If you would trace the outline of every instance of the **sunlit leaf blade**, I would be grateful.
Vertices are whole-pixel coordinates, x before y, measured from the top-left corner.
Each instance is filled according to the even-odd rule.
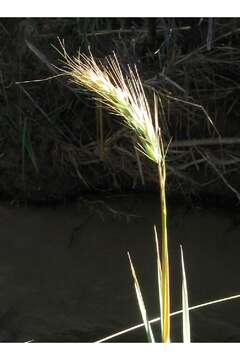
[[[183,252],[182,245],[180,245],[181,255],[182,275],[182,298],[183,318],[183,342],[185,343],[189,343],[191,342],[190,331],[190,327],[189,310],[188,297],[187,286],[185,270]]]
[[[135,289],[137,297],[139,307],[143,321],[145,327],[146,335],[147,333],[148,342],[153,343],[155,343],[155,341],[151,326],[149,321],[148,318],[146,309],[142,295],[140,287],[136,274],[131,258],[129,253],[128,252],[128,256],[130,264],[132,274],[134,282]]]
[[[240,299],[240,294],[236,295],[235,295],[225,298],[223,298],[216,300],[209,301],[205,303],[203,303],[193,306],[190,307],[189,310],[190,311],[203,308],[219,303],[221,303],[234,300],[236,299]],[[98,340],[97,343],[103,342],[114,338],[130,332],[140,328],[144,326],[144,324],[142,323],[137,325],[136,325],[118,332],[104,338]],[[170,314],[170,316],[174,317],[177,315],[182,314],[183,311],[181,310],[177,311],[176,311]],[[158,316],[157,318],[151,319],[150,321],[151,325],[153,323],[159,322],[160,318]]]
[[[160,309],[159,314],[160,312],[161,330],[161,337],[163,337],[163,309],[162,290],[162,274],[161,263],[159,247],[158,235],[157,232],[155,224],[154,226],[155,240],[157,256],[157,267],[158,283],[159,301],[159,305]]]

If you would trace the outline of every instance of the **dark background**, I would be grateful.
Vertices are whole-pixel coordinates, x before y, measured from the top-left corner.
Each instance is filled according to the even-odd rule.
[[[158,176],[154,164],[135,149],[136,139],[133,133],[105,109],[99,107],[90,95],[73,86],[66,77],[58,77],[61,60],[59,39],[64,40],[67,52],[74,57],[78,50],[88,55],[89,46],[94,56],[100,59],[115,52],[126,73],[128,64],[136,64],[151,106],[152,91],[157,92],[161,100],[159,117],[166,142],[172,139],[167,158],[167,190],[171,299],[171,312],[181,308],[181,279],[180,244],[183,245],[190,306],[239,293],[239,212],[239,148],[240,144],[239,107],[240,52],[239,45],[240,19],[218,18],[1,18],[0,23],[0,287],[0,341],[88,342],[141,322],[126,252],[130,251],[140,281],[150,319],[159,315],[153,225],[160,229]],[[191,312],[192,342],[238,342],[240,338],[239,300],[222,303]],[[176,317],[172,322],[172,341],[182,341],[182,317]],[[140,329],[114,341],[147,341],[144,331]],[[159,324],[154,329],[158,335]]]
[[[136,64],[148,95],[154,88],[161,97],[162,105],[160,117],[166,140],[172,139],[172,145],[169,150],[167,162],[168,172],[168,195],[189,200],[222,202],[234,205],[238,204],[239,176],[239,92],[240,60],[239,39],[240,19],[208,18],[0,18],[0,25],[0,174],[0,198],[13,201],[44,204],[60,202],[75,199],[82,193],[95,193],[137,191],[155,191],[157,187],[156,169],[149,160],[135,151],[135,138],[129,129],[123,127],[121,123],[105,109],[99,109],[91,98],[68,83],[68,79],[61,77],[39,82],[33,81],[50,77],[59,73],[53,65],[60,66],[60,56],[54,47],[60,48],[58,38],[64,41],[69,55],[76,55],[78,50],[87,53],[89,46],[94,56],[101,58],[115,51],[123,67],[127,68],[127,64]],[[208,115],[218,130],[209,123]]]

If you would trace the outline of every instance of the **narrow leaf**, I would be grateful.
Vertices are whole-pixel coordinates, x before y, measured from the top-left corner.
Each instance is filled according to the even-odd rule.
[[[158,283],[159,301],[159,305],[160,309],[159,314],[160,312],[161,326],[161,336],[163,336],[163,308],[162,289],[162,274],[161,263],[159,247],[158,235],[157,232],[155,224],[154,226],[155,240],[157,256],[157,265]]]
[[[185,270],[183,252],[182,245],[180,245],[181,254],[182,274],[182,298],[183,318],[183,342],[185,343],[189,343],[191,342],[190,331],[189,309],[188,301],[188,297],[187,286]]]
[[[135,289],[137,297],[139,307],[143,321],[145,328],[148,340],[148,342],[153,343],[155,343],[155,341],[151,326],[147,315],[146,309],[142,295],[140,287],[136,274],[131,258],[129,253],[128,252],[128,256],[130,264],[132,274],[134,282]]]

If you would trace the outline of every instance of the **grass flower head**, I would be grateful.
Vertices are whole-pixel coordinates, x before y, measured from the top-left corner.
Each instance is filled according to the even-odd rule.
[[[136,66],[132,68],[128,67],[129,72],[128,76],[124,76],[117,58],[115,54],[106,59],[106,65],[100,62],[96,62],[91,53],[89,56],[79,53],[77,57],[72,58],[67,54],[63,43],[61,43],[62,52],[60,52],[63,57],[64,69],[61,69],[71,80],[75,84],[96,95],[97,95],[97,100],[104,104],[115,114],[122,117],[125,124],[137,133],[139,141],[138,144],[140,150],[149,158],[153,161],[158,164],[162,161],[163,154],[159,139],[160,137],[157,116],[157,112],[155,112],[155,119],[153,120],[147,99]],[[154,97],[155,104],[157,104],[157,98]]]

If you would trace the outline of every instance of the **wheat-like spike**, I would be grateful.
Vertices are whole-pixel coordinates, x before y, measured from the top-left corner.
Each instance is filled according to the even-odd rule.
[[[159,138],[157,121],[155,118],[155,124],[152,120],[152,117],[148,102],[144,91],[143,86],[136,67],[132,68],[129,65],[129,75],[124,77],[115,53],[106,59],[106,66],[99,61],[97,64],[90,51],[89,56],[79,53],[77,57],[71,58],[67,53],[64,46],[64,42],[61,42],[62,51],[59,51],[63,58],[64,68],[59,70],[68,75],[73,83],[97,95],[97,99],[109,108],[116,114],[122,117],[125,123],[137,133],[139,137],[139,145],[141,149],[150,159],[156,163],[161,161],[162,154],[159,145]]]

